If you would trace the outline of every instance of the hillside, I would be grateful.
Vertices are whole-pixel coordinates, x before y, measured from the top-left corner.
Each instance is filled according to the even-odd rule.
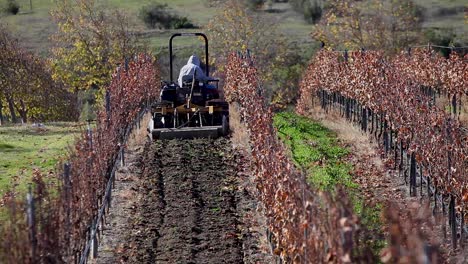
[[[202,29],[188,30],[149,30],[138,17],[141,7],[149,2],[145,0],[133,0],[129,1],[117,0],[99,0],[100,4],[106,7],[115,8],[125,12],[130,20],[134,33],[141,36],[153,52],[158,53],[163,49],[167,49],[167,41],[172,32],[191,31],[203,31],[203,28],[216,13],[218,8],[208,5],[206,0],[160,0],[159,3],[166,3],[176,13],[181,16],[185,16]],[[9,15],[5,13],[0,13],[0,21],[6,23],[27,49],[34,51],[43,56],[48,56],[52,44],[50,38],[55,31],[56,27],[50,16],[50,12],[54,7],[54,2],[50,0],[32,0],[33,9],[31,13],[29,0],[16,0],[20,6],[20,13],[16,15]],[[464,19],[466,5],[464,0],[415,0],[416,4],[420,7],[420,11],[424,18],[423,29],[439,29],[442,33],[450,32],[451,27],[456,35],[456,40],[461,43],[468,43],[468,27]],[[314,26],[305,22],[301,15],[294,11],[288,3],[275,3],[272,7],[273,12],[261,11],[262,16],[273,18],[277,21],[282,31],[291,41],[303,47],[311,47],[313,41],[309,36]],[[192,46],[194,42],[187,43],[176,43],[177,46]],[[0,6],[4,6],[7,0],[0,0]]]
[[[46,55],[52,44],[50,36],[55,32],[56,28],[49,14],[50,10],[54,8],[54,2],[50,0],[37,0],[33,1],[33,12],[30,11],[29,0],[16,0],[20,5],[20,13],[17,15],[9,15],[0,13],[0,20],[6,23],[9,27],[23,43],[25,47],[42,55]],[[124,11],[130,19],[135,33],[141,35],[145,41],[147,41],[151,49],[157,52],[159,49],[167,47],[167,41],[169,37],[173,32],[186,31],[197,31],[201,30],[148,30],[143,23],[138,17],[138,13],[142,6],[149,2],[146,0],[133,0],[129,1],[117,0],[101,0],[100,3],[104,6],[118,9]],[[309,35],[312,26],[307,24],[297,13],[293,11],[287,3],[278,3],[272,7],[278,12],[270,13],[264,12],[264,16],[273,16],[277,17],[281,24],[283,31],[292,39],[301,43],[311,42]],[[160,3],[166,3],[179,15],[188,17],[197,26],[202,28],[215,14],[218,8],[208,6],[204,0],[161,0]],[[1,5],[5,5],[5,0],[0,0]]]

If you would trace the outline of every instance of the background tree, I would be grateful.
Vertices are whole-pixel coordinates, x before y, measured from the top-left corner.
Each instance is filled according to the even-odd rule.
[[[417,6],[410,0],[371,0],[367,1],[345,0],[331,0],[327,2],[327,9],[324,17],[313,33],[313,37],[323,42],[328,46],[334,48],[361,49],[359,48],[372,49],[376,49],[397,50],[406,47],[415,42],[420,38],[422,17]]]
[[[289,48],[285,37],[277,30],[276,21],[266,19],[256,12],[250,10],[248,6],[241,1],[236,1],[232,0],[226,2],[220,9],[218,13],[209,23],[207,27],[209,35],[212,51],[214,55],[213,63],[217,69],[219,74],[223,74],[224,70],[223,65],[226,65],[226,60],[229,53],[238,51],[244,53],[249,49],[254,58],[261,77],[268,88],[266,96],[271,97],[277,88],[272,82],[280,74],[284,74],[284,72],[279,73],[279,69],[286,67],[287,58],[290,56],[289,52],[293,50]]]
[[[54,72],[53,79],[61,81],[74,92],[95,88],[99,90],[107,85],[111,79],[111,75],[119,63],[126,59],[132,58],[140,48],[137,43],[136,37],[129,31],[129,23],[127,17],[119,11],[109,11],[100,6],[93,0],[61,0],[56,2],[56,8],[52,12],[52,16],[60,29],[53,39],[56,45],[53,51],[54,57],[52,61],[52,65]]]
[[[12,122],[17,122],[21,121],[26,122],[31,118],[42,121],[51,120],[67,120],[72,119],[76,116],[73,103],[70,103],[74,97],[59,84],[53,81],[50,69],[47,62],[22,48],[16,39],[0,24],[0,121],[4,121],[6,115],[3,110],[4,106],[7,108]]]

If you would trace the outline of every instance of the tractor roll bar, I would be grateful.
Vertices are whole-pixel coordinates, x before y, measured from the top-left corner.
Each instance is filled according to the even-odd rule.
[[[209,76],[209,72],[208,43],[208,39],[206,35],[202,33],[176,33],[171,36],[169,43],[169,47],[170,65],[170,81],[173,82],[173,45],[172,45],[174,37],[185,36],[200,36],[204,38],[205,44],[205,74],[208,78]]]

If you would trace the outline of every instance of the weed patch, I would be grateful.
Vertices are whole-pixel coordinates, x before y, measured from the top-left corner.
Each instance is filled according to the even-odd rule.
[[[282,112],[275,115],[274,120],[274,124],[278,131],[279,137],[287,146],[291,152],[291,156],[297,166],[306,172],[309,184],[319,189],[333,191],[337,185],[343,185],[352,202],[355,212],[361,217],[361,224],[368,230],[365,241],[359,241],[373,249],[373,255],[378,256],[380,252],[385,246],[385,237],[382,231],[382,222],[380,218],[382,206],[379,204],[369,205],[369,201],[365,198],[359,190],[359,185],[352,180],[353,165],[345,160],[350,153],[349,149],[341,146],[335,133],[317,122],[291,112]]]
[[[325,189],[330,190],[339,184],[352,188],[356,188],[356,184],[351,181],[351,174],[352,166],[343,159],[349,154],[349,150],[339,145],[336,134],[318,123],[290,112],[283,112],[276,115],[274,119],[274,124],[278,131],[281,140],[288,146],[291,151],[291,155],[296,165],[307,172],[309,183],[323,190]]]

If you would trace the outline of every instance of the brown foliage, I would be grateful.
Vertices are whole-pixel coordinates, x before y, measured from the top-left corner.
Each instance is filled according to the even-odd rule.
[[[411,153],[415,153],[417,162],[421,164],[430,176],[433,183],[447,194],[455,195],[458,205],[465,205],[468,200],[468,180],[466,176],[468,147],[468,139],[462,131],[461,124],[444,111],[432,106],[431,100],[421,93],[419,89],[421,85],[441,87],[451,93],[461,94],[467,91],[465,85],[468,78],[466,74],[467,63],[455,56],[448,60],[443,58],[427,56],[422,52],[415,52],[410,56],[403,54],[396,56],[390,60],[386,60],[382,52],[355,52],[348,56],[348,63],[339,52],[330,52],[325,50],[318,53],[311,63],[301,84],[301,96],[297,108],[298,113],[306,113],[311,106],[313,96],[322,90],[338,93],[342,95],[356,100],[365,107],[382,116],[388,124],[388,130],[393,129],[398,135],[398,139]]]
[[[359,236],[359,221],[352,211],[350,204],[342,190],[338,190],[336,197],[330,194],[312,191],[305,181],[304,175],[297,171],[287,155],[285,148],[278,140],[272,124],[272,111],[263,103],[262,89],[258,81],[256,68],[252,66],[252,61],[231,55],[227,66],[226,91],[227,101],[239,103],[240,115],[248,130],[252,153],[252,163],[261,202],[264,206],[269,228],[274,235],[277,243],[275,252],[287,262],[298,263],[321,263],[325,262],[346,263],[365,261],[369,261],[373,258],[367,254],[371,251],[366,248],[360,248],[355,244]]]
[[[67,91],[60,83],[53,81],[51,70],[46,61],[29,52],[22,48],[18,41],[10,34],[4,26],[0,24],[0,108],[7,105],[12,122],[18,122],[17,114],[19,114],[23,122],[27,122],[29,118],[42,121],[53,120],[73,120],[77,114],[74,108],[74,96]]]

